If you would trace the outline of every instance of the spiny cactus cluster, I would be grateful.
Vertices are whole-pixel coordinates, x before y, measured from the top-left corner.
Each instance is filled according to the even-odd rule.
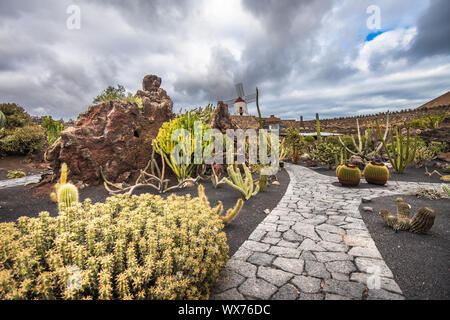
[[[120,195],[108,198],[105,203],[91,204],[90,200],[60,210],[59,217],[51,218],[48,212],[41,212],[38,218],[21,217],[16,223],[0,223],[0,299],[208,299],[211,284],[217,280],[220,271],[227,261],[228,248],[222,222],[214,210],[200,197],[192,198],[188,195],[184,197],[170,196],[166,200],[156,195],[146,194],[139,196]]]
[[[397,216],[392,215],[389,211],[385,209],[380,211],[381,216],[386,225],[387,225],[396,231],[396,232],[400,230],[405,231],[409,231],[415,233],[425,233],[430,230],[434,223],[436,215],[436,212],[432,209],[428,207],[421,207],[411,220],[410,218],[411,206],[407,203],[401,198],[397,198]]]
[[[238,200],[233,208],[228,209],[226,214],[222,216],[223,209],[223,205],[222,201],[219,201],[218,204],[213,210],[222,221],[225,225],[227,225],[238,215],[241,210],[243,206],[244,202],[242,198],[238,199]],[[210,207],[210,204],[206,195],[204,189],[203,185],[199,185],[198,188],[198,196],[201,200],[201,201],[205,203],[206,206]]]
[[[246,200],[250,200],[251,196],[255,196],[259,191],[259,184],[254,188],[253,178],[249,169],[245,164],[242,164],[244,170],[245,178],[243,178],[240,170],[237,164],[233,166],[232,164],[227,167],[228,174],[231,179],[225,178],[223,180],[224,182],[235,189],[243,194]]]

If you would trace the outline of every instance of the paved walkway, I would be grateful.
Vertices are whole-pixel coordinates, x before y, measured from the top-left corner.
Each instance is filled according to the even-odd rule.
[[[41,174],[36,174],[38,175],[32,175],[21,178],[10,179],[4,180],[0,180],[0,189],[4,189],[12,187],[21,186],[22,186],[27,183],[35,183],[39,182],[41,178]]]
[[[359,213],[359,206],[363,198],[370,198],[411,192],[422,186],[440,188],[440,184],[401,182],[390,182],[384,187],[372,187],[364,183],[364,188],[345,188],[338,186],[336,178],[322,175],[304,167],[285,164],[291,180],[285,194],[277,206],[254,231],[227,263],[211,296],[212,299],[259,299],[288,300],[303,299],[307,300],[372,299],[405,299],[391,271],[384,261],[369,233]]]

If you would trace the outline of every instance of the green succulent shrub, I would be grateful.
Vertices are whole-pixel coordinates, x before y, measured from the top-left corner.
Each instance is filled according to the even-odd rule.
[[[327,164],[330,168],[335,164],[339,163],[338,159],[339,159],[341,152],[341,148],[338,147],[332,144],[325,142],[319,144],[312,152],[313,159],[323,164]]]
[[[303,139],[305,143],[309,145],[314,143],[317,140],[312,136],[303,136]]]
[[[45,116],[41,118],[42,126],[45,129],[47,134],[47,138],[49,146],[53,145],[53,144],[60,136],[60,134],[65,128],[64,124],[59,120],[57,121],[53,120],[51,116]]]
[[[286,141],[288,148],[288,155],[290,156],[291,160],[293,163],[297,163],[299,161],[302,150],[303,144],[303,138],[299,130],[293,127],[289,127],[286,131]]]
[[[12,171],[8,171],[7,176],[8,179],[22,178],[26,176],[26,173],[24,171],[20,170],[10,170]]]
[[[5,103],[0,105],[0,110],[6,118],[6,122],[4,126],[4,130],[9,130],[30,125],[32,121],[30,115],[26,113],[24,109],[16,104],[12,103]]]
[[[50,217],[48,212],[41,212],[38,218],[20,217],[17,223],[0,223],[0,299],[178,299],[208,299],[211,285],[216,282],[220,271],[227,261],[228,248],[222,222],[217,213],[203,198],[179,197],[171,194],[166,200],[156,195],[144,194],[140,196],[120,195],[108,198],[105,203],[92,203],[88,200],[67,208],[62,203],[58,217]]]
[[[204,138],[206,130],[210,129],[209,125],[202,122],[200,117],[195,113],[188,111],[183,114],[179,115],[173,120],[163,123],[154,142],[154,146],[157,152],[158,153],[163,155],[166,162],[178,179],[180,181],[191,176],[194,169],[198,164],[194,164],[194,153],[195,147],[194,138],[195,124],[196,122],[201,123],[201,134]],[[186,142],[186,148],[181,148],[179,155],[187,160],[185,163],[177,163],[173,152],[178,144],[183,145],[183,138],[181,135],[176,142],[172,140],[172,134],[179,129],[186,129],[190,139],[191,140],[188,146]],[[211,143],[212,139],[208,141],[206,139],[199,141],[202,154],[206,147]]]
[[[13,130],[9,130],[6,135],[0,136],[0,153],[3,153],[11,155],[20,155],[32,153],[41,150],[43,146],[44,140],[44,132],[40,126],[29,125],[31,126],[20,127]]]
[[[440,115],[432,115],[414,120],[409,123],[409,126],[416,129],[431,129],[438,128],[441,124],[446,118],[450,117],[450,113],[444,113]]]
[[[95,104],[117,100],[121,100],[137,104],[139,108],[143,108],[143,103],[141,98],[134,96],[131,92],[127,92],[125,88],[122,85],[118,84],[116,88],[112,86],[108,86],[102,93],[93,99],[93,103]]]
[[[448,144],[445,142],[436,142],[434,141],[429,143],[428,148],[436,154],[436,156],[437,156],[443,153],[450,152],[450,148]]]

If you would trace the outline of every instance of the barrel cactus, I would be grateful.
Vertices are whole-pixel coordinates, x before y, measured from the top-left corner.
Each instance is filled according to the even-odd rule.
[[[366,181],[371,184],[380,185],[385,185],[389,178],[390,178],[390,174],[389,170],[383,163],[379,162],[372,162],[368,164],[367,164],[365,168],[364,169],[363,174]]]
[[[69,207],[77,203],[78,203],[79,198],[78,189],[72,184],[68,183],[63,185],[59,188],[57,197],[58,201],[59,204],[64,203],[65,207]]]
[[[411,225],[409,231],[415,233],[425,233],[430,230],[433,225],[435,220],[436,214],[435,210],[432,209],[428,207],[423,207],[419,209],[419,210],[414,216],[411,221]]]
[[[361,172],[357,165],[350,164],[346,164],[341,166],[340,167],[337,171],[337,176],[339,180],[340,183],[344,186],[355,186],[359,185],[361,178]]]
[[[0,111],[0,130],[5,126],[6,122],[6,117],[2,111]]]

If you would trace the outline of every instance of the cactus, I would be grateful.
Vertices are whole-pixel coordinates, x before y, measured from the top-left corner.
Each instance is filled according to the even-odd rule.
[[[78,189],[73,184],[67,183],[68,184],[61,185],[61,186],[58,191],[57,197],[58,201],[59,204],[64,203],[65,207],[69,207],[77,203],[78,203],[79,198]]]
[[[219,203],[217,207],[213,209],[219,216],[219,217],[225,225],[227,225],[234,220],[241,210],[243,206],[244,202],[242,198],[239,198],[236,203],[234,207],[227,210],[226,216],[222,216],[221,214],[223,210],[223,205],[221,201],[219,201]]]
[[[0,111],[0,130],[5,126],[6,122],[6,117],[2,111]]]
[[[259,191],[259,185],[254,188],[253,179],[249,169],[245,164],[242,164],[244,171],[245,175],[245,179],[242,178],[241,172],[236,163],[236,166],[230,165],[227,168],[227,169],[231,182],[228,178],[224,178],[223,181],[230,186],[243,194],[246,200],[250,200],[251,196],[255,196]]]
[[[426,207],[421,207],[411,220],[409,217],[411,212],[411,206],[407,203],[401,198],[397,198],[397,215],[393,216],[388,210],[381,210],[380,214],[385,224],[395,230],[396,232],[400,230],[413,232],[414,233],[425,233],[430,230],[435,221],[436,213],[433,209]]]
[[[442,183],[442,188],[443,192],[448,196],[446,197],[450,197],[450,189],[447,185],[443,184]]]
[[[50,197],[51,201],[56,203],[58,202],[58,198],[59,190],[61,186],[66,184],[67,183],[67,179],[68,169],[66,162],[61,165],[60,179],[59,183],[56,183],[54,187],[54,191],[50,194]]]
[[[419,210],[412,219],[411,221],[411,225],[409,230],[414,233],[425,233],[430,230],[434,223],[436,215],[436,212],[432,209],[428,207],[423,207],[419,209]]]
[[[414,141],[414,147],[411,146],[410,127],[407,128],[407,135],[406,142],[402,135],[401,130],[397,127],[394,129],[390,128],[390,144],[387,144],[386,139],[381,136],[381,131],[380,126],[377,119],[376,121],[378,132],[378,137],[382,142],[385,151],[388,156],[390,162],[397,173],[403,173],[407,165],[413,161],[415,157],[417,149],[418,141],[418,137],[416,134]]]
[[[356,122],[357,126],[358,144],[353,136],[351,136],[352,142],[357,152],[354,152],[345,145],[340,136],[338,136],[339,141],[346,151],[352,154],[360,157],[367,162],[367,159],[378,154],[381,150],[383,146],[383,143],[379,143],[377,147],[375,147],[372,151],[369,147],[369,141],[372,134],[372,129],[366,130],[364,135],[365,139],[362,138],[360,128],[359,121],[357,118]],[[388,138],[387,137],[389,125],[389,115],[387,115],[386,123],[386,127],[384,135],[384,139]],[[363,144],[363,140],[365,140],[364,146]]]
[[[390,214],[389,210],[384,209],[380,211],[380,214],[385,224],[394,229],[395,229],[396,224],[397,222],[397,218],[394,216]]]
[[[368,164],[365,166],[363,173],[365,180],[369,183],[379,185],[385,185],[387,181],[390,177],[389,169],[382,163],[378,162],[372,162]]]
[[[409,218],[411,211],[411,206],[402,199],[404,198],[397,198],[397,216],[404,218]]]
[[[268,176],[266,175],[260,175],[259,181],[258,186],[259,184],[259,189],[261,192],[265,192],[267,190],[268,182]]]
[[[256,103],[258,115],[259,121],[259,129],[264,129],[264,127],[263,122],[259,105],[259,91],[257,87],[256,90]]]
[[[340,183],[345,186],[355,186],[359,185],[361,178],[361,172],[359,168],[355,165],[349,164],[344,164],[346,165],[338,166],[340,167],[336,170],[337,176],[338,178]]]
[[[319,115],[320,114],[316,113],[316,127],[317,135],[317,139],[319,146],[322,142],[321,131]]]

